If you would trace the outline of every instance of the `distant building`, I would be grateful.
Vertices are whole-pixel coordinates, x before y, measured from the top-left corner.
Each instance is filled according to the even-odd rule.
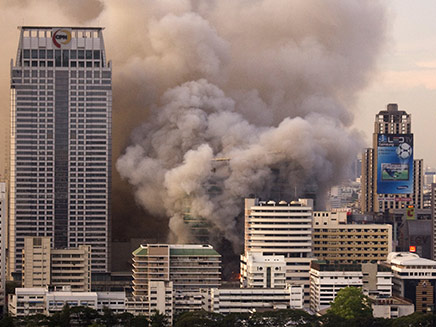
[[[419,312],[426,312],[435,306],[435,293],[434,288],[436,284],[436,261],[420,258],[417,254],[404,252],[394,252],[389,254],[387,259],[384,264],[392,269],[394,275],[393,280],[393,295],[403,297],[412,301],[415,305],[415,310]]]
[[[72,291],[81,292],[86,292],[91,290],[91,246],[81,245],[77,248],[55,249],[50,249],[50,237],[26,237],[24,242],[23,259],[22,284],[24,288],[42,288],[50,285],[58,287],[66,286],[70,287]]]
[[[313,254],[320,260],[327,260],[332,263],[353,264],[376,262],[380,260],[386,260],[388,254],[393,250],[392,246],[392,226],[388,224],[347,224],[347,212],[314,211],[313,216]]]
[[[413,160],[413,169],[407,168],[407,172],[409,176],[413,175],[413,192],[401,194],[402,192],[391,194],[383,193],[377,189],[377,179],[378,173],[377,169],[378,153],[378,141],[379,135],[386,135],[396,139],[400,135],[409,135],[413,136],[411,128],[411,115],[403,110],[398,110],[398,104],[388,104],[386,109],[379,112],[375,117],[373,140],[373,144],[372,148],[365,149],[362,155],[361,199],[361,210],[363,213],[378,212],[385,212],[394,209],[400,209],[412,205],[419,209],[423,209],[423,189],[424,183],[423,160]],[[397,177],[392,177],[393,180]]]
[[[286,264],[286,283],[294,285],[300,285],[304,286],[304,294],[305,306],[309,305],[310,296],[309,285],[309,277],[310,263],[313,259],[312,252],[312,208],[313,204],[312,200],[300,200],[300,202],[294,202],[288,203],[284,201],[277,202],[271,201],[263,201],[253,198],[247,198],[245,201],[245,226],[244,249],[244,256],[248,257],[247,253],[258,253],[265,257],[270,256],[272,257],[283,256]]]

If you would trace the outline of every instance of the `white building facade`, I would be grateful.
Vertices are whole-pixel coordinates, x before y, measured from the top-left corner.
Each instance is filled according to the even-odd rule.
[[[288,203],[284,201],[278,202],[270,201],[266,202],[253,198],[245,199],[245,237],[244,256],[249,252],[254,253],[259,253],[264,256],[283,256],[286,264],[286,282],[295,285],[303,285],[305,289],[305,306],[309,305],[310,296],[309,285],[309,277],[310,263],[313,259],[312,252],[312,204],[311,200],[300,200],[300,202],[294,202]]]
[[[215,289],[203,290],[203,308],[204,310],[222,314],[239,313],[246,313],[256,311],[287,309],[303,309],[304,298],[303,286],[288,286],[290,287],[280,289],[274,288],[250,288],[228,289]]]
[[[260,253],[254,252],[247,252],[246,255],[241,255],[241,287],[252,288],[286,288],[286,264],[284,256],[264,256]]]
[[[14,294],[9,295],[9,314],[14,317],[24,317],[30,315],[39,314],[50,315],[61,310],[65,305],[69,305],[70,307],[81,306],[89,307],[103,314],[103,308],[107,308],[116,313],[121,313],[126,311],[126,297],[125,292],[73,292],[67,289],[51,291],[46,288],[17,288]]]
[[[16,61],[11,63],[11,135],[9,253],[8,274],[22,271],[22,252],[25,236],[48,236],[52,238],[54,248],[76,247],[82,244],[90,244],[92,249],[92,272],[107,272],[109,267],[111,200],[111,153],[112,97],[111,64],[106,59],[102,28],[48,27],[26,27],[21,27]]]

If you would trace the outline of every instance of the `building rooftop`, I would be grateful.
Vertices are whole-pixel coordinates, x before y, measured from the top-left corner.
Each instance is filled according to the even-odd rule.
[[[184,248],[170,248],[170,255],[174,255],[183,256],[183,255],[188,256],[220,256],[220,254],[212,248],[198,248],[194,249]]]
[[[411,265],[416,266],[427,266],[431,265],[436,266],[436,261],[418,257],[420,256],[414,253],[404,252],[392,252],[388,254],[388,256],[386,262],[392,264],[396,265],[411,266]]]
[[[222,256],[210,245],[202,245],[192,244],[194,245],[186,244],[180,244],[170,245],[156,244],[158,246],[165,246],[169,247],[170,251],[170,255],[174,255],[183,256],[183,255],[190,256]],[[148,246],[154,246],[155,244],[148,245],[139,245],[141,246],[131,253],[136,256],[144,256],[148,254]]]

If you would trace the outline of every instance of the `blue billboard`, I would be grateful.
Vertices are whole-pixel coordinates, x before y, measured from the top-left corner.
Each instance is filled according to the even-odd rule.
[[[413,134],[378,134],[377,145],[377,194],[409,194],[413,193]]]

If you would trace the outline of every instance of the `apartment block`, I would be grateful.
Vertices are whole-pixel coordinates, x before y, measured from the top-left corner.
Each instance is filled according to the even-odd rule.
[[[157,244],[140,245],[141,246],[133,252],[133,295],[134,301],[140,301],[151,304],[152,298],[150,292],[151,282],[154,281],[166,282],[159,286],[161,290],[165,289],[170,295],[170,281],[172,284],[172,290],[171,299],[173,303],[174,313],[185,311],[200,310],[202,306],[202,298],[200,293],[200,289],[205,288],[216,288],[220,286],[221,282],[221,255],[217,252],[209,245],[179,245]],[[167,295],[166,300],[171,298]]]
[[[73,291],[81,291],[86,292],[91,290],[91,247],[86,245],[81,245],[77,248],[55,249],[50,249],[50,237],[26,237],[24,241],[23,258],[22,283],[24,288],[30,288],[45,287],[49,285],[59,287],[66,286],[70,287]]]
[[[346,216],[346,212],[333,212],[317,211],[313,213],[313,254],[320,260],[327,260],[331,262],[355,264],[372,262],[376,262],[380,260],[386,260],[387,256],[392,250],[392,226],[388,224],[347,224]]]

